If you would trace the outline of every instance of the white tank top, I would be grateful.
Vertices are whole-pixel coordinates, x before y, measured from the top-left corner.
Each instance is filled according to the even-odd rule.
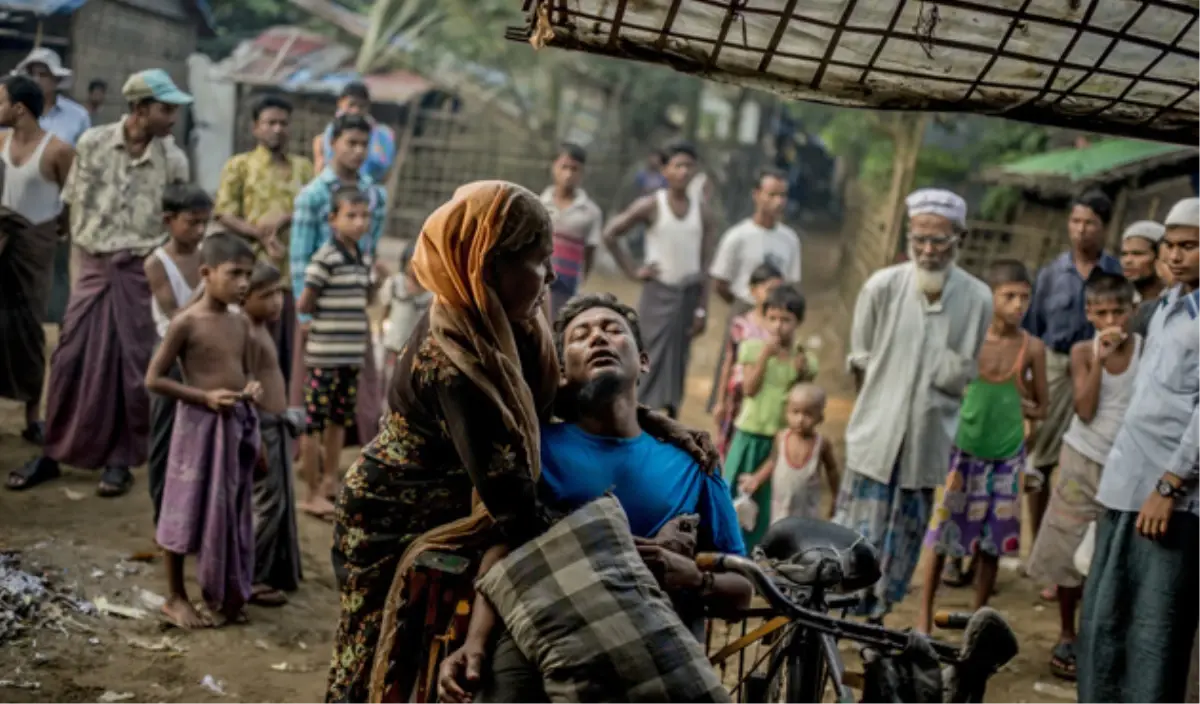
[[[646,264],[658,264],[660,281],[665,284],[675,286],[685,283],[701,274],[701,254],[703,234],[703,226],[699,198],[689,198],[688,213],[680,220],[670,207],[667,189],[660,189],[655,195],[657,206],[657,215],[654,224],[646,230],[645,251]]]
[[[822,487],[820,472],[820,457],[823,439],[819,434],[815,437],[811,454],[803,466],[795,467],[789,462],[786,451],[788,438],[792,431],[788,430],[780,435],[780,449],[771,478],[771,523],[775,523],[785,517],[820,518],[820,507]]]
[[[14,166],[11,156],[12,135],[6,140],[0,156],[5,165],[5,171],[3,191],[0,195],[0,204],[20,214],[34,224],[40,224],[56,218],[62,210],[61,193],[60,187],[56,182],[46,179],[41,169],[41,162],[46,146],[54,136],[47,131],[29,159],[20,166]]]
[[[193,293],[193,289],[179,270],[177,265],[160,245],[153,253],[163,265],[174,296],[177,309],[189,301]],[[170,319],[162,310],[157,299],[152,296],[152,316],[155,323],[158,336],[160,340],[164,337],[169,324]]]
[[[1102,465],[1107,462],[1107,458],[1131,401],[1141,351],[1142,337],[1134,333],[1134,348],[1128,367],[1120,374],[1110,374],[1106,369],[1102,369],[1101,386],[1095,415],[1090,423],[1083,422],[1078,415],[1073,415],[1067,430],[1063,437],[1063,442],[1085,457]]]

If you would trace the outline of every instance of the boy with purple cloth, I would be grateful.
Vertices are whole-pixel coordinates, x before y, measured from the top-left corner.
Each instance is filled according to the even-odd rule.
[[[251,380],[256,354],[251,320],[230,307],[244,301],[256,259],[248,244],[236,236],[220,233],[207,239],[202,250],[201,273],[204,291],[199,301],[174,316],[146,374],[146,387],[153,393],[175,398],[178,402],[156,539],[166,552],[168,598],[161,611],[175,625],[187,629],[214,625],[210,617],[197,611],[189,599],[183,580],[184,556],[197,554],[196,577],[210,611],[222,613],[228,623],[245,620],[243,608],[250,598],[255,561],[252,504],[253,473],[259,454],[259,424],[254,405],[262,394],[262,384]],[[185,382],[173,381],[167,373],[178,358]]]

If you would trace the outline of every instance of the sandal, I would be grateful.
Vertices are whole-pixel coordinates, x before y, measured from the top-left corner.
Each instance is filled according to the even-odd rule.
[[[55,479],[61,476],[61,471],[57,462],[45,457],[39,457],[10,472],[6,484],[7,489],[14,491],[20,491],[28,489],[50,480]]]
[[[45,441],[44,423],[40,421],[35,421],[27,426],[22,432],[20,437],[27,442],[34,445],[42,446]]]
[[[283,592],[265,584],[258,584],[253,586],[249,602],[251,604],[264,607],[277,607],[282,606],[288,603],[288,599]]]
[[[942,583],[949,587],[958,588],[966,586],[972,582],[973,575],[970,569],[964,571],[962,566],[963,558],[952,558],[946,560],[942,575]]]
[[[97,488],[97,495],[104,498],[113,498],[121,496],[128,492],[134,482],[134,476],[127,467],[105,467],[100,482]]]
[[[1077,676],[1076,668],[1077,662],[1074,643],[1068,642],[1061,642],[1056,645],[1051,654],[1050,667],[1051,673],[1055,676],[1068,681],[1075,681]]]

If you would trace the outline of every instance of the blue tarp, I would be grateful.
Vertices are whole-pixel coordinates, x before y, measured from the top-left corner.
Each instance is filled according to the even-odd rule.
[[[65,14],[70,14],[79,9],[87,0],[0,0],[0,10],[30,12],[40,15]],[[215,27],[213,15],[208,0],[193,0],[198,10],[211,29]]]

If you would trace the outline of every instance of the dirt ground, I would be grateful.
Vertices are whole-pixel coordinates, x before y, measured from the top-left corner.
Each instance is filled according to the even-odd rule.
[[[124,696],[124,700],[176,702],[243,701],[301,702],[322,700],[339,599],[329,563],[330,526],[300,517],[306,581],[287,606],[279,609],[251,608],[249,625],[187,633],[165,630],[156,618],[126,619],[110,616],[77,616],[75,621],[91,630],[36,630],[33,641],[0,645],[0,701],[96,701],[108,692]],[[124,498],[108,500],[95,497],[96,474],[67,470],[63,479],[21,494],[0,490],[0,549],[20,550],[25,569],[42,568],[92,601],[100,597],[117,604],[142,607],[140,589],[163,594],[162,564],[129,563],[124,558],[153,548],[153,534],[144,471],[139,468],[134,489]],[[989,700],[998,702],[1073,701],[1075,688],[1052,679],[1045,665],[1058,628],[1055,605],[1038,603],[1036,587],[1014,570],[1002,570],[995,606],[1005,614],[1020,636],[1022,654],[993,679]],[[805,243],[805,289],[810,292],[810,315],[801,335],[827,341],[834,310],[830,290],[837,261],[835,243],[819,240]],[[711,382],[725,310],[715,304],[712,325],[694,349],[683,420],[701,427],[712,426],[703,409]],[[832,392],[824,433],[839,442],[853,402],[838,371],[841,365],[836,346],[823,344],[822,378]],[[0,400],[0,473],[5,473],[35,455],[35,449],[20,441],[21,409]],[[589,283],[590,289],[611,291],[633,304],[637,287],[610,276],[596,276]],[[889,623],[897,627],[913,623],[917,586]],[[939,605],[963,610],[971,600],[969,590],[945,590]],[[145,646],[166,635],[184,652],[146,650]],[[219,683],[222,695],[200,684],[206,677]],[[14,688],[12,683],[37,683],[38,689]]]

